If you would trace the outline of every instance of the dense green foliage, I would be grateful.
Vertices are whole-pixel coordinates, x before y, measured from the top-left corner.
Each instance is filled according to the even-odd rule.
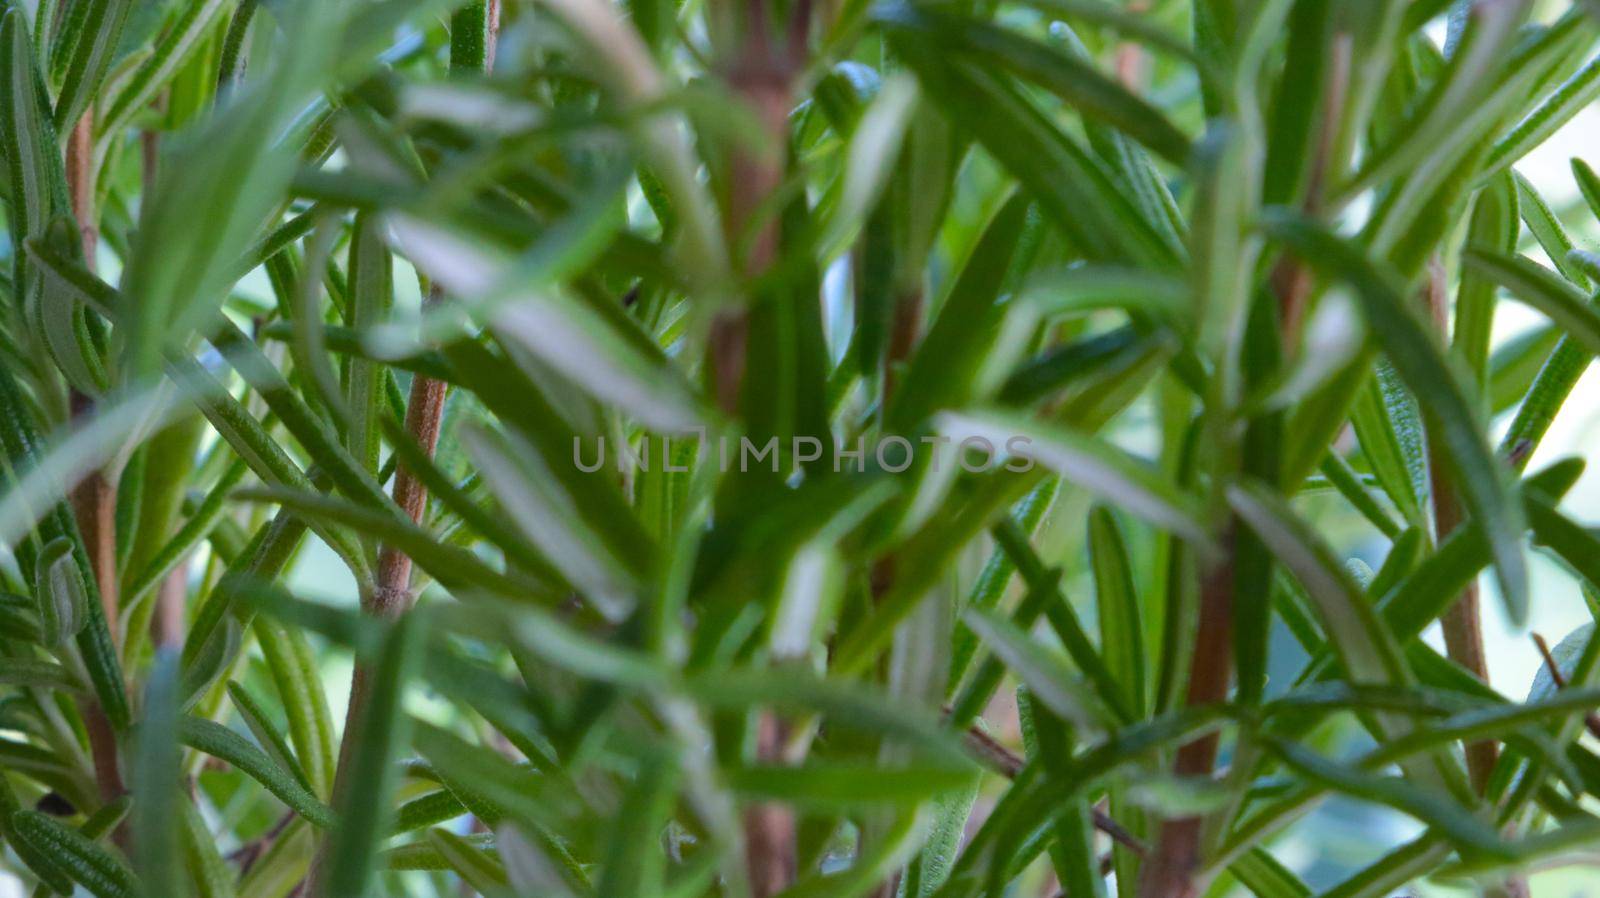
[[[634,898],[1303,895],[1374,896],[1446,884],[1525,894],[1529,872],[1598,856],[1600,641],[1591,625],[1562,639],[1529,695],[1487,683],[1481,614],[1523,622],[1551,597],[1530,586],[1530,557],[1549,556],[1600,612],[1600,540],[1563,504],[1584,463],[1535,452],[1600,346],[1600,259],[1567,236],[1600,220],[1600,177],[1575,159],[1578,203],[1553,209],[1515,167],[1600,95],[1600,17],[1589,5],[1512,0],[506,0],[0,0],[0,191],[6,225],[0,293],[0,879],[45,895],[347,898],[380,894]],[[1323,806],[1344,803],[1410,821],[1409,835],[1307,873]],[[1508,340],[1495,314],[1515,302],[1541,322]]]

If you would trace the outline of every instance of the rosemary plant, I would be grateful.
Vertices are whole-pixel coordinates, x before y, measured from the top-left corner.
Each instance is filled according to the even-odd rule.
[[[1600,542],[1573,496],[1586,460],[1540,441],[1595,408],[1575,387],[1600,346],[1600,257],[1581,247],[1600,222],[1600,178],[1581,160],[1553,179],[1528,158],[1600,96],[1600,7],[1519,0],[0,0],[0,258],[0,895],[254,898],[458,895],[623,898],[1376,896],[1467,888],[1498,895],[1571,894],[1569,868],[1600,858],[1600,642],[1592,625],[1508,644],[1485,633],[1600,613]],[[1536,660],[1533,686],[1502,675],[1506,652]]]

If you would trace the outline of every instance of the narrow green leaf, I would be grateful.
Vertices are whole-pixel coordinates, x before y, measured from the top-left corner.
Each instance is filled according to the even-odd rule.
[[[11,825],[17,837],[25,841],[31,849],[50,859],[51,863],[98,898],[134,898],[139,892],[139,886],[132,872],[112,851],[80,833],[43,814],[33,811],[19,811],[12,815]]]
[[[350,326],[358,332],[368,330],[387,319],[393,304],[392,258],[384,241],[380,221],[365,214],[358,214],[353,224],[349,252],[348,317]],[[374,475],[378,471],[381,451],[381,433],[378,413],[385,374],[379,365],[352,357],[347,363],[345,374],[345,399],[350,416],[344,427],[346,448],[359,464]]]
[[[548,593],[546,586],[516,575],[497,572],[467,549],[438,541],[419,527],[382,512],[374,511],[337,498],[314,492],[274,488],[239,491],[241,498],[277,503],[310,517],[332,522],[377,537],[387,544],[400,548],[421,568],[437,578],[446,588],[459,589],[480,588],[501,595],[525,598],[536,597]]]
[[[310,783],[284,736],[269,718],[262,702],[241,683],[230,681],[225,685],[230,699],[256,740],[273,761],[291,774],[303,786],[309,791]],[[261,619],[257,618],[256,627],[260,626]],[[258,635],[258,641],[265,643]]]
[[[1017,567],[1004,550],[997,547],[991,554],[975,580],[962,608],[993,610],[1004,597]],[[1018,505],[1012,514],[1024,538],[1031,538],[1052,507],[1059,489],[1059,481],[1051,478],[1033,489]],[[948,692],[953,692],[960,683],[977,652],[977,638],[964,623],[958,623],[952,647]],[[985,670],[996,666],[993,659],[985,659],[974,681],[994,677],[997,685],[999,669],[987,674]],[[951,715],[957,724],[964,723],[966,715],[959,709],[963,702],[957,701]],[[1022,622],[1022,626],[1030,625],[1032,620]]]
[[[1191,291],[1182,281],[1149,272],[1108,266],[1080,266],[1057,272],[1047,272],[1031,277],[1020,291],[1043,315],[1050,316],[1089,312],[1109,308],[1117,308],[1154,319],[1183,331],[1188,328],[1192,302]]]
[[[227,762],[259,783],[297,813],[319,828],[325,829],[335,824],[332,811],[307,790],[292,774],[273,762],[267,754],[228,728],[208,720],[184,715],[177,722],[177,737],[181,743]]]
[[[1475,377],[1480,393],[1488,386],[1489,359],[1495,307],[1493,287],[1482,278],[1464,271],[1457,294],[1452,347],[1465,361]],[[1480,193],[1474,204],[1468,227],[1467,246],[1507,253],[1514,252],[1519,231],[1518,197],[1514,180],[1508,176],[1494,178]]]
[[[35,310],[28,318],[37,317],[37,280],[28,271],[27,254],[18,250],[28,239],[46,234],[53,215],[66,214],[69,206],[65,177],[56,131],[51,124],[45,88],[36,64],[24,14],[20,8],[8,7],[0,18],[0,151],[0,159],[5,163],[7,182],[7,218],[11,240],[11,276],[19,306]]]
[[[134,798],[132,826],[134,868],[140,880],[140,894],[148,898],[160,898],[181,893],[180,831],[182,810],[180,756],[177,737],[180,693],[178,652],[170,648],[158,649],[143,695],[142,717],[134,733],[130,777]]]
[[[1426,520],[1423,510],[1428,497],[1423,436],[1415,402],[1395,375],[1393,368],[1380,361],[1377,369],[1357,395],[1350,408],[1350,418],[1361,446],[1362,456],[1383,490],[1408,524],[1415,525]]]
[[[1600,58],[1593,58],[1524,115],[1513,129],[1494,144],[1484,165],[1486,172],[1494,173],[1517,162],[1559,130],[1600,95]]]
[[[1398,536],[1403,528],[1373,498],[1360,474],[1356,472],[1344,458],[1331,451],[1324,459],[1322,470],[1329,483],[1383,534],[1391,538]]]
[[[1545,314],[1569,336],[1593,354],[1600,351],[1600,313],[1595,310],[1581,290],[1537,263],[1523,256],[1508,256],[1492,251],[1472,249],[1463,253],[1463,263],[1486,278],[1507,288],[1514,296]]]
[[[0,366],[0,439],[13,470],[28,470],[45,475],[46,501],[38,502],[39,496],[29,496],[26,483],[14,485],[5,498],[6,503],[17,502],[26,507],[30,527],[41,507],[47,509],[38,527],[39,535],[49,541],[62,536],[72,542],[72,554],[87,592],[85,604],[86,623],[75,639],[97,699],[114,729],[123,730],[131,720],[123,676],[86,553],[73,516],[64,503],[57,500],[56,472],[50,471],[33,424],[32,415],[8,366]],[[91,425],[77,432],[98,445],[106,439]],[[5,542],[16,546],[21,539],[13,538]]]
[[[597,898],[629,898],[636,895],[660,894],[664,883],[665,856],[661,849],[659,835],[672,812],[673,791],[677,784],[679,761],[668,751],[642,754],[637,778],[629,787],[619,810],[615,830],[607,841],[605,860],[596,889]]]
[[[1285,866],[1264,849],[1256,848],[1246,853],[1229,865],[1229,871],[1258,898],[1308,898],[1313,894],[1310,888]]]
[[[702,398],[631,317],[612,304],[594,302],[557,286],[554,279],[585,262],[617,226],[609,211],[614,205],[607,196],[590,199],[594,209],[580,210],[564,228],[551,228],[552,240],[566,239],[573,245],[538,243],[520,259],[504,259],[432,224],[403,217],[392,222],[400,251],[478,314],[492,322],[496,333],[528,350],[581,390],[626,410],[648,428],[662,432],[687,432],[708,419]]]
[[[1403,128],[1377,148],[1343,189],[1347,192],[1378,183],[1396,173],[1407,170],[1429,154],[1438,154],[1467,136],[1473,113],[1483,102],[1483,89],[1503,68],[1518,27],[1532,5],[1528,0],[1519,0],[1488,7],[1471,7],[1471,21],[1442,74],[1409,117]]]
[[[634,603],[642,574],[632,561],[640,557],[641,545],[622,551],[613,543],[617,534],[593,528],[584,520],[580,497],[566,491],[559,478],[548,476],[552,467],[565,464],[566,459],[545,459],[521,440],[476,429],[463,434],[463,441],[501,500],[501,506],[531,542],[539,546],[566,579],[579,588],[601,613],[618,620]]]
[[[499,861],[461,837],[447,830],[432,827],[426,835],[428,842],[437,850],[447,866],[461,876],[463,882],[481,894],[492,894],[509,886],[506,871]]]
[[[0,683],[40,688],[50,690],[79,691],[83,688],[65,667],[54,662],[9,656],[0,667]]]
[[[239,90],[230,104],[190,134],[164,160],[155,184],[145,186],[135,251],[131,253],[120,283],[126,309],[123,377],[136,381],[156,374],[165,348],[212,321],[233,279],[236,262],[267,222],[297,161],[297,148],[280,140],[285,127],[333,69],[346,8],[336,4],[297,2],[283,12],[284,39],[275,43],[279,53],[260,78]]]
[[[235,871],[230,868],[220,852],[216,837],[208,830],[204,819],[192,800],[184,799],[181,818],[183,851],[196,898],[232,898],[236,895]]]
[[[323,689],[319,666],[304,632],[297,628],[258,618],[255,625],[260,646],[288,721],[289,737],[295,748],[294,754],[313,792],[320,796],[331,796],[336,759],[335,740],[326,695]]]
[[[66,129],[72,126],[98,92],[110,68],[125,24],[131,10],[137,5],[131,0],[89,0],[89,2],[71,4],[75,11],[81,6],[82,18],[76,28],[78,35],[71,48],[70,56],[64,58],[66,62],[54,115],[56,127]]]
[[[1509,855],[1508,847],[1491,826],[1485,824],[1459,805],[1435,793],[1424,790],[1400,778],[1371,776],[1328,761],[1300,746],[1284,740],[1269,737],[1267,743],[1286,764],[1323,785],[1361,799],[1391,806],[1415,817],[1463,847],[1493,855]]]
[[[396,810],[393,833],[401,834],[455,818],[467,812],[465,805],[448,789],[439,789],[425,794],[404,803]]]
[[[88,600],[84,578],[75,560],[71,541],[65,538],[57,538],[44,547],[35,563],[35,581],[34,589],[41,630],[46,645],[53,648],[61,646],[82,632],[88,618]]]
[[[1134,588],[1133,567],[1123,535],[1112,512],[1103,506],[1097,506],[1090,511],[1088,531],[1091,566],[1094,574],[1102,651],[1111,677],[1122,685],[1135,719],[1143,718],[1147,699],[1144,635],[1139,598]]]
[[[25,867],[41,880],[41,887],[50,889],[60,894],[71,894],[74,886],[66,868],[56,862],[57,853],[45,847],[36,847],[35,843],[19,835],[14,819],[21,806],[8,778],[0,775],[0,833],[5,836],[9,846],[22,862]]]
[[[1189,140],[1156,109],[1109,76],[1101,73],[1082,59],[998,27],[925,6],[897,5],[878,10],[878,19],[896,30],[925,35],[950,56],[967,56],[1000,66],[1060,97],[1083,114],[1113,126],[1178,165],[1188,162]]]
[[[106,135],[116,134],[134,114],[148,105],[173,77],[199,44],[207,38],[229,4],[228,0],[196,0],[180,7],[180,13],[164,32],[152,55],[104,102],[104,110],[96,119],[96,134]]]
[[[369,698],[361,718],[351,722],[354,744],[348,749],[350,780],[339,809],[339,820],[330,838],[326,894],[356,898],[367,894],[374,871],[374,857],[392,814],[392,794],[397,778],[396,755],[405,743],[411,720],[402,707],[403,691],[417,662],[426,615],[413,611],[391,625],[371,674]]]
[[[967,126],[988,151],[1020,181],[1062,229],[1072,243],[1093,260],[1147,264],[1158,269],[1171,268],[1177,255],[1135,205],[1130,192],[1121,190],[1101,163],[1058,129],[1029,100],[987,66],[951,58],[939,48],[907,34],[890,31],[890,41],[905,62],[916,72],[927,96],[945,108],[947,115]]]

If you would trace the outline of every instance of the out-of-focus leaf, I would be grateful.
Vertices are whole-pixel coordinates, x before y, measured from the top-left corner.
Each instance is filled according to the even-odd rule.
[[[1136,719],[1142,718],[1146,700],[1144,636],[1138,595],[1134,587],[1132,563],[1124,537],[1112,512],[1103,506],[1096,506],[1089,515],[1089,551],[1095,582],[1102,651],[1111,677],[1121,685],[1129,699],[1129,707]]]
[[[1052,124],[1020,93],[986,67],[960,59],[954,61],[933,46],[910,35],[890,33],[891,43],[921,80],[926,94],[969,128],[976,137],[1040,202],[1044,209],[1091,260],[1152,265],[1158,269],[1172,266],[1176,255],[1124,191],[1120,191],[1102,165]]]
[[[1519,537],[1522,519],[1508,473],[1489,451],[1475,413],[1455,368],[1447,364],[1428,328],[1389,278],[1354,247],[1321,227],[1297,216],[1278,214],[1269,219],[1271,233],[1291,244],[1307,262],[1349,282],[1356,292],[1371,329],[1442,440],[1441,450],[1454,470],[1454,480],[1473,516],[1482,523],[1493,551],[1503,600],[1513,621],[1525,620],[1527,609],[1527,572]]]
[[[560,227],[518,259],[506,259],[431,224],[404,217],[393,222],[398,249],[452,293],[493,323],[496,332],[526,348],[580,389],[627,410],[649,428],[663,432],[686,432],[708,418],[698,393],[621,309],[590,301],[556,286],[559,278],[588,258],[618,226],[610,212],[610,196],[591,199],[592,208]]]
[[[341,6],[297,1],[283,10],[284,39],[277,43],[278,56],[262,77],[239,89],[226,108],[185,139],[165,160],[156,184],[146,186],[147,196],[141,207],[137,246],[122,277],[126,331],[123,378],[136,381],[157,373],[165,347],[212,320],[232,280],[235,260],[253,241],[277,203],[297,161],[296,148],[281,140],[282,132],[300,106],[331,72],[346,11]]]
[[[1293,768],[1323,785],[1361,799],[1391,806],[1417,818],[1464,847],[1496,855],[1510,854],[1508,848],[1491,827],[1443,796],[1422,789],[1398,777],[1378,777],[1356,771],[1329,761],[1302,747],[1284,740],[1272,739],[1269,743],[1277,755]]]
[[[962,406],[981,400],[999,386],[1034,328],[1028,306],[1002,300],[1001,292],[1024,230],[1029,204],[1026,196],[1010,196],[987,225],[911,361],[886,413],[886,426],[896,432],[909,432],[941,408]]]
[[[508,885],[505,869],[498,860],[448,830],[433,828],[427,832],[427,840],[439,853],[449,868],[461,876],[463,882],[482,894],[492,894]]]
[[[183,800],[181,821],[183,851],[190,878],[194,885],[196,898],[232,898],[236,893],[234,872],[222,857],[216,839],[207,828],[204,818],[192,800]]]
[[[1161,480],[1156,472],[1136,459],[1108,445],[1065,428],[1037,423],[1015,413],[992,411],[942,413],[938,422],[941,431],[958,443],[969,439],[986,441],[988,445],[1013,457],[1007,464],[1041,464],[1102,499],[1206,549],[1211,547],[1210,535],[1200,521],[1195,502],[1172,485]]]
[[[927,766],[893,769],[877,765],[843,766],[813,762],[800,767],[774,766],[735,768],[724,772],[731,789],[753,798],[770,799],[820,809],[858,808],[884,804],[916,804],[966,787],[977,773],[973,769]]]
[[[1519,0],[1488,7],[1472,7],[1470,24],[1443,72],[1400,131],[1375,150],[1344,189],[1349,190],[1377,183],[1394,172],[1403,170],[1430,153],[1443,154],[1443,147],[1464,137],[1465,126],[1471,122],[1474,105],[1483,103],[1482,88],[1504,64],[1517,29],[1532,4]]]
[[[176,649],[159,649],[144,691],[143,714],[134,733],[131,769],[134,799],[132,826],[134,868],[140,879],[140,894],[148,898],[182,893],[180,856],[182,804],[179,741],[180,664]]]
[[[633,895],[659,894],[663,885],[664,856],[659,846],[659,833],[671,811],[673,789],[677,781],[677,761],[665,753],[643,756],[639,772],[624,798],[620,814],[620,824],[612,835],[606,850],[605,866],[596,888],[597,898],[626,898]]]
[[[1082,685],[1067,666],[1066,660],[1047,650],[1006,619],[990,611],[971,609],[964,616],[967,623],[1029,688],[1032,693],[1053,712],[1085,727],[1105,726],[1115,719],[1093,704],[1086,702]],[[1104,666],[1103,661],[1091,666],[1100,668],[1088,674],[1092,687],[1098,691],[1121,690],[1121,685]],[[1112,707],[1126,707],[1127,699],[1118,691],[1112,691],[1117,703]]]
[[[952,57],[970,56],[1000,66],[1056,95],[1084,114],[1117,128],[1177,165],[1188,161],[1189,141],[1161,112],[1109,76],[1101,73],[1082,59],[998,27],[925,6],[905,4],[879,10],[878,17],[894,29],[924,36]]]
[[[318,493],[277,489],[241,491],[241,497],[275,502],[321,520],[332,520],[356,530],[378,536],[387,543],[401,548],[422,568],[429,571],[449,588],[479,588],[510,596],[535,596],[545,591],[539,584],[493,570],[467,550],[435,540],[419,527],[408,524],[392,516],[363,508],[352,503]]]
[[[1257,848],[1246,853],[1229,865],[1229,871],[1259,898],[1309,898],[1313,891],[1291,871],[1264,849]]]
[[[1406,683],[1411,677],[1392,634],[1344,570],[1335,562],[1325,544],[1310,532],[1302,520],[1283,505],[1282,501],[1258,484],[1240,484],[1228,488],[1229,504],[1304,586],[1318,608],[1323,623],[1350,676],[1365,682]]]
[[[1519,256],[1506,256],[1493,251],[1469,250],[1463,256],[1463,263],[1486,278],[1507,288],[1515,296],[1546,315],[1574,340],[1584,346],[1592,354],[1600,351],[1600,315],[1582,292],[1565,280],[1529,259]]]

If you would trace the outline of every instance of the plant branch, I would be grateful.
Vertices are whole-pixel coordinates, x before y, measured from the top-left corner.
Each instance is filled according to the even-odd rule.
[[[1232,561],[1234,540],[1230,530],[1218,539],[1224,554],[1201,578],[1198,628],[1196,632],[1185,704],[1192,707],[1225,702],[1232,675],[1232,650],[1234,571]],[[1139,895],[1163,898],[1187,898],[1200,894],[1195,875],[1199,870],[1203,819],[1199,814],[1162,821],[1154,851],[1142,865]],[[1211,777],[1216,764],[1220,735],[1212,733],[1186,743],[1178,749],[1174,764],[1175,777]]]
[[[1488,682],[1487,664],[1484,647],[1478,585],[1472,580],[1440,619],[1448,657],[1468,670],[1481,681]],[[1463,524],[1465,517],[1460,498],[1449,473],[1440,438],[1430,432],[1428,443],[1430,485],[1436,542],[1442,541]],[[1442,263],[1436,255],[1430,260],[1424,290],[1424,298],[1430,313],[1441,334],[1448,334],[1449,297]],[[1486,739],[1466,745],[1466,757],[1469,775],[1475,791],[1484,794],[1498,757],[1498,747],[1494,741]]]
[[[71,503],[99,593],[102,609],[114,644],[120,644],[117,560],[116,555],[116,487],[102,468],[88,473],[71,492]],[[72,213],[77,223],[85,265],[92,271],[99,237],[94,207],[93,112],[86,112],[70,133],[65,154],[65,167]],[[112,800],[126,791],[120,771],[116,739],[109,720],[91,699],[83,715],[86,734],[89,740],[98,791],[103,800]],[[69,393],[70,411],[75,419],[92,413],[93,399],[73,388]]]
[[[737,142],[730,151],[725,238],[731,247],[748,246],[748,252],[734,263],[748,284],[770,269],[776,258],[780,241],[779,219],[769,207],[784,178],[788,141],[788,116],[793,100],[794,83],[807,42],[809,4],[797,4],[782,47],[773,46],[768,0],[747,0],[741,43],[726,75],[727,85],[757,119],[761,131],[754,140]],[[745,808],[742,823],[747,875],[754,898],[768,898],[788,888],[798,876],[797,825],[793,810],[781,802],[757,802]],[[738,418],[746,364],[749,329],[747,304],[721,310],[711,322],[707,357],[713,374],[712,386],[719,409],[730,418]],[[789,726],[772,710],[761,710],[756,719],[756,755],[764,763],[782,762]]]
[[[490,0],[452,19],[452,69],[486,69],[492,64],[499,23],[499,0]],[[385,544],[380,548],[375,582],[363,600],[363,611],[381,619],[391,620],[401,616],[411,607],[412,558],[396,546]],[[439,439],[448,384],[418,373],[413,377],[403,425],[406,433],[428,457],[432,457]],[[364,718],[371,700],[372,671],[359,660],[354,668],[333,787],[334,807],[344,807],[350,785],[353,748],[357,743],[351,732],[354,723]],[[403,462],[396,467],[392,495],[396,503],[413,523],[421,523],[426,509],[426,486]],[[324,894],[325,859],[330,840],[325,838],[310,872],[306,894],[320,896]],[[441,301],[440,290],[431,286],[426,300],[430,304]],[[475,32],[469,35],[454,32],[467,27]]]

